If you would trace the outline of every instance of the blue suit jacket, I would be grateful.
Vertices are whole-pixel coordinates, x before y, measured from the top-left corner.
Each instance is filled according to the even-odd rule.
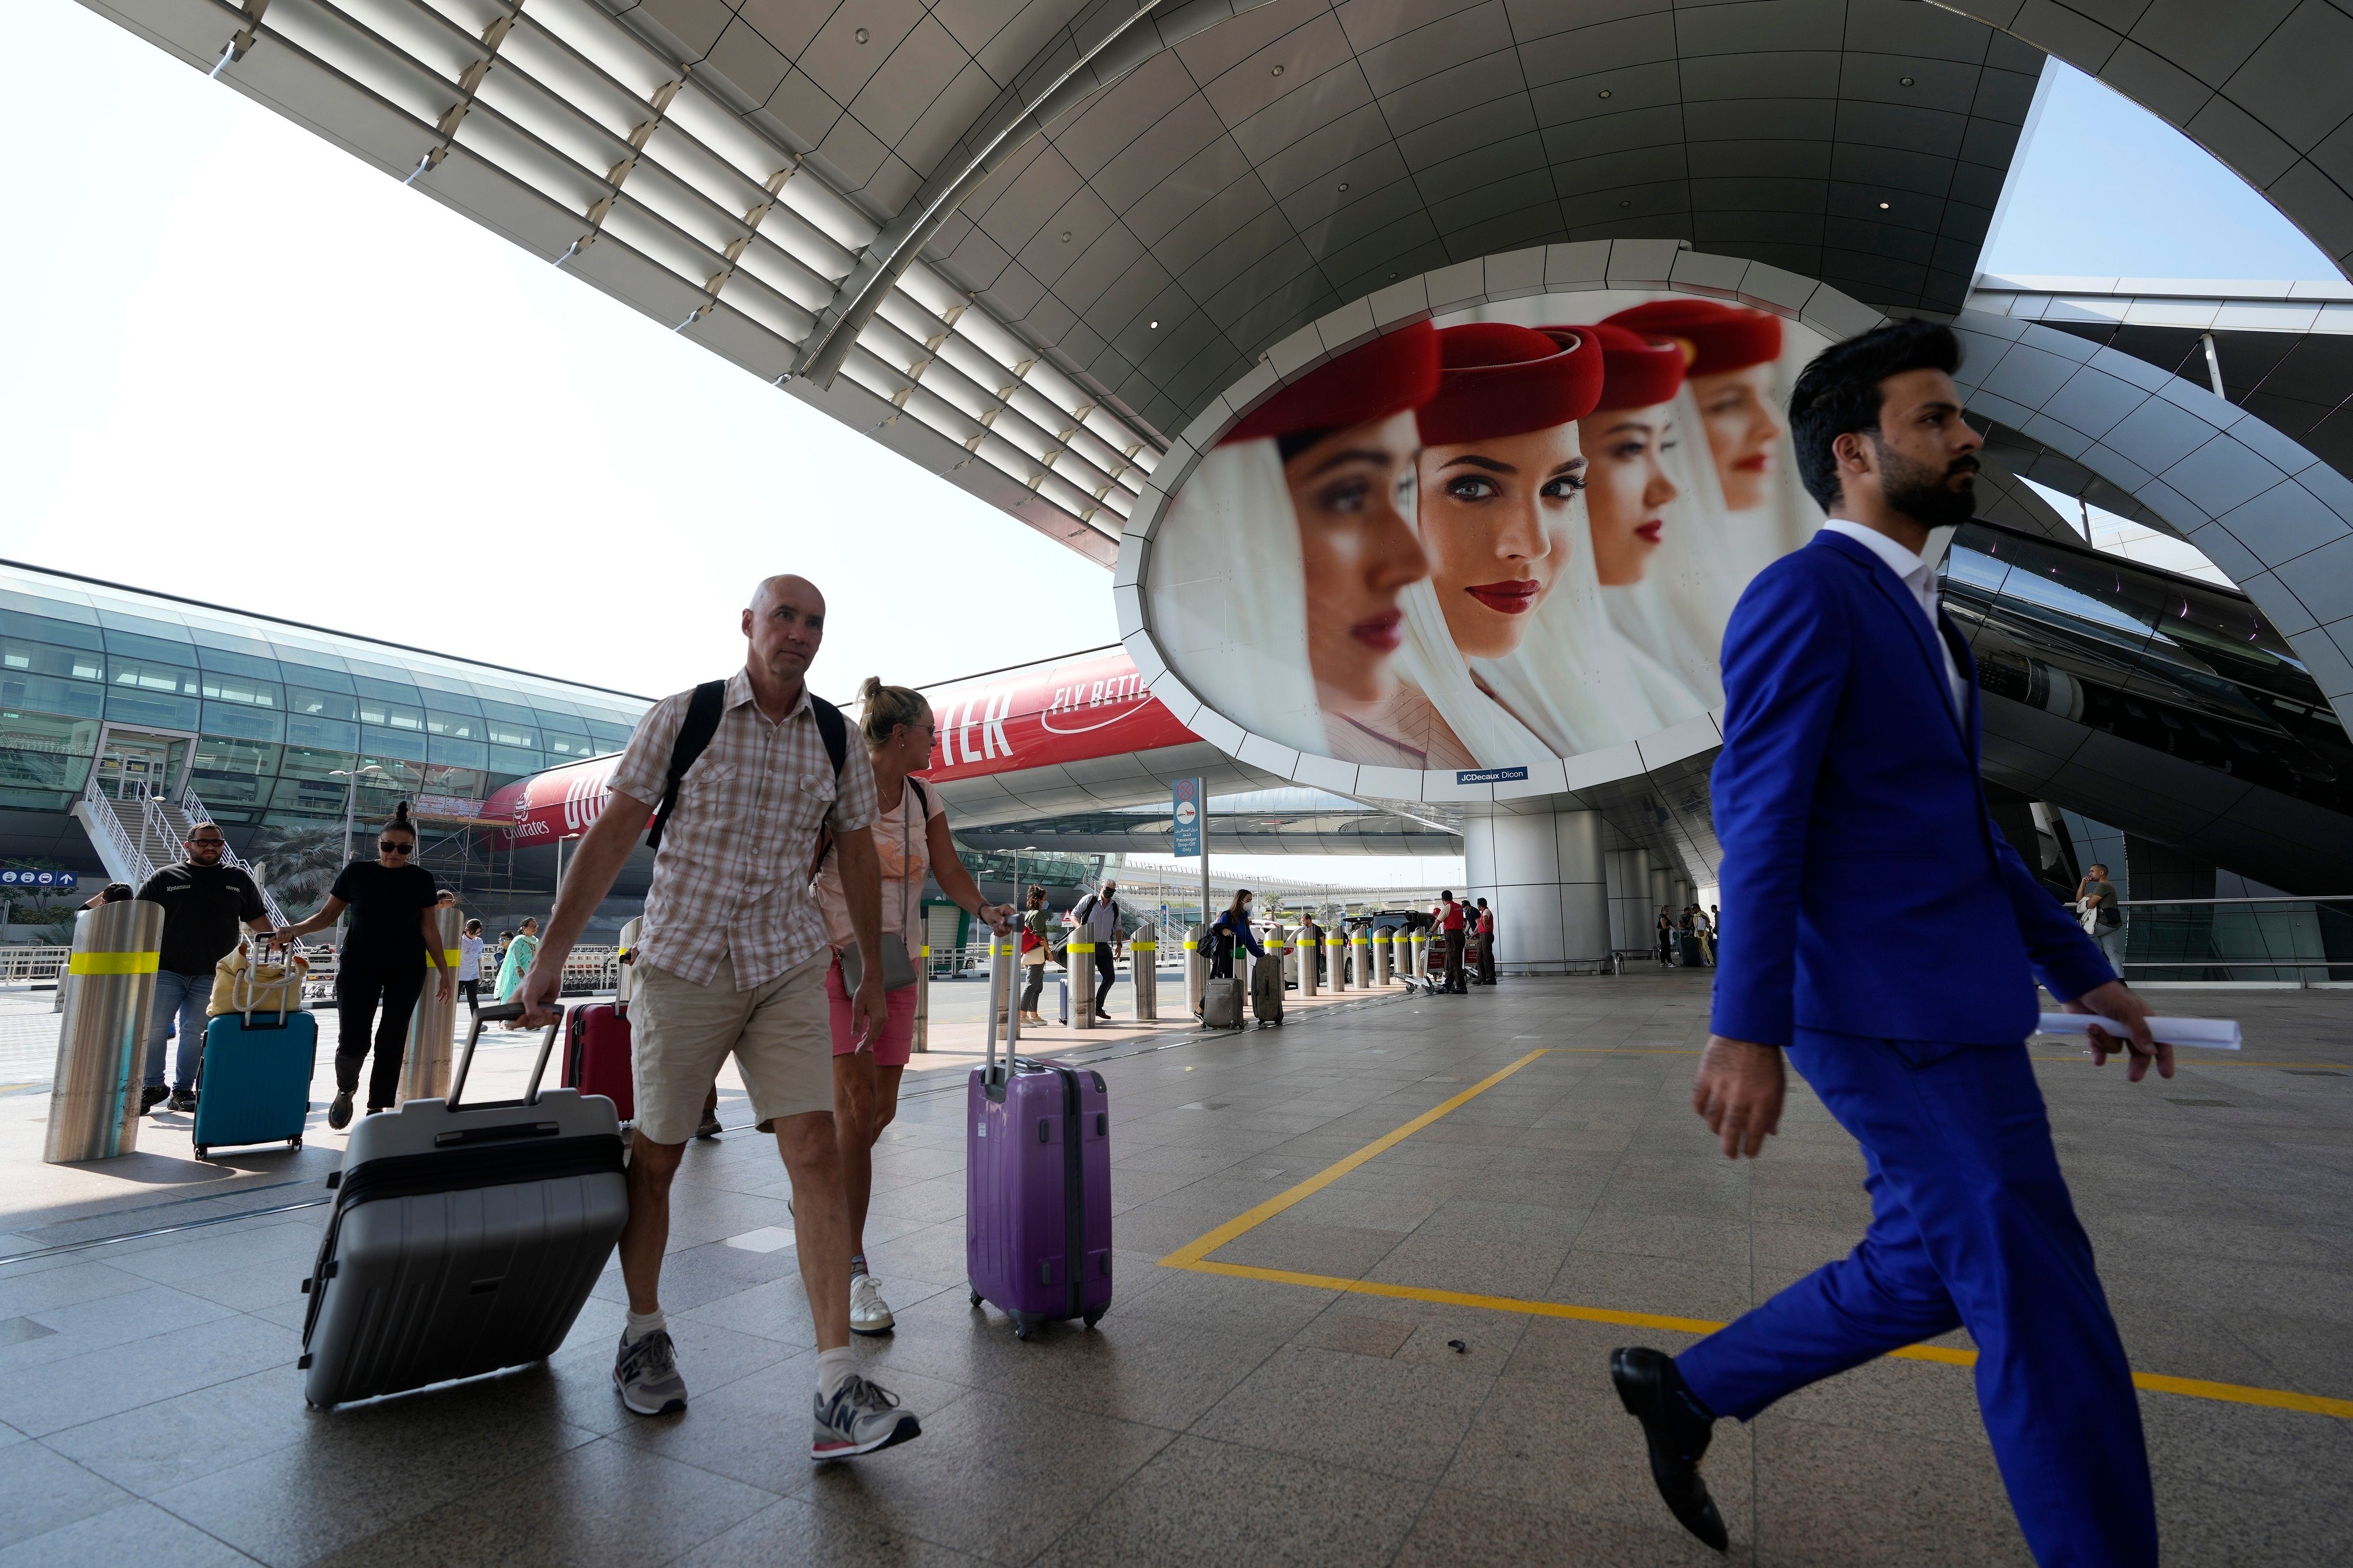
[[[2039,884],[1992,821],[1978,778],[1979,707],[1972,658],[1957,628],[1940,616],[1941,629],[1968,683],[1968,714],[1957,719],[1935,637],[1903,581],[1859,542],[1828,531],[1760,573],[1741,598],[1727,627],[1723,659],[1725,743],[1712,775],[1724,922],[1711,1026],[1721,1036],[1786,1047],[1795,1028],[1899,1039],[2014,1045],[2035,1029],[2034,974],[2066,999],[2116,977],[2105,956],[2052,895]]]

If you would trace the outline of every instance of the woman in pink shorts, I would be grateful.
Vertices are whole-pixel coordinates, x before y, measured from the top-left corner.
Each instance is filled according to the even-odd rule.
[[[930,874],[953,902],[999,929],[1013,912],[1010,906],[988,906],[955,850],[939,795],[909,774],[930,764],[936,733],[928,703],[917,691],[869,679],[861,689],[860,734],[869,751],[880,809],[871,827],[881,870],[881,931],[885,939],[896,934],[911,960],[921,962],[923,888]],[[820,844],[816,887],[834,954],[827,980],[833,1046],[836,1128],[851,1227],[851,1330],[869,1336],[889,1332],[894,1320],[867,1267],[862,1239],[872,1184],[872,1148],[895,1114],[901,1079],[911,1054],[917,994],[913,984],[889,992],[887,1023],[879,1039],[856,1040],[842,956],[855,942],[838,864],[827,841]]]

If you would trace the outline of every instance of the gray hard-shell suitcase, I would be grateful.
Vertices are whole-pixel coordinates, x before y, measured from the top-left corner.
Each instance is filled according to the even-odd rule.
[[[1253,1016],[1261,1026],[1279,1026],[1283,1021],[1284,998],[1281,955],[1271,952],[1266,955],[1254,961],[1251,966],[1251,1005]]]
[[[475,1013],[447,1099],[410,1099],[396,1112],[369,1116],[353,1129],[342,1169],[328,1179],[336,1202],[311,1278],[301,1368],[307,1402],[322,1407],[543,1360],[561,1346],[610,1257],[628,1213],[623,1145],[612,1100],[540,1085],[564,1021],[561,1008],[547,1031],[522,1100],[464,1103],[462,1095],[483,1023],[521,1017],[522,1007],[510,1004]]]
[[[1205,982],[1203,1021],[1206,1026],[1212,1028],[1239,1029],[1244,1027],[1241,983],[1233,976],[1209,978]]]

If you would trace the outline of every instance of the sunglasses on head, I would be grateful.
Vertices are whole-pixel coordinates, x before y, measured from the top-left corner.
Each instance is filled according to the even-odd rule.
[[[386,839],[379,839],[378,846],[380,852],[386,853],[407,854],[413,852],[413,841],[397,841]]]

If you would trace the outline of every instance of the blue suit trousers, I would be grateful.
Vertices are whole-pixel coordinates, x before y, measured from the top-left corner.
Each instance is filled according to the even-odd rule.
[[[1864,1238],[1847,1258],[1826,1265],[1675,1358],[1690,1389],[1717,1414],[1748,1421],[1785,1394],[1896,1349],[1966,1326],[1978,1349],[1975,1375],[1981,1415],[2022,1532],[2042,1568],[2157,1564],[2157,1528],[2144,1438],[2128,1364],[2055,1155],[2042,1099],[2024,1048],[1872,1039],[1798,1030],[1788,1051],[1789,1061],[1865,1152],[1873,1217]]]

